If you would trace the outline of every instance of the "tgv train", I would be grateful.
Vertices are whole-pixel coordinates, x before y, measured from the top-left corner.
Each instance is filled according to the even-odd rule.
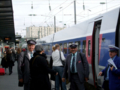
[[[90,73],[89,78],[89,83],[95,85],[95,86],[99,85],[102,86],[103,81],[103,77],[98,76],[98,73],[103,69],[104,69],[107,64],[107,60],[110,58],[109,55],[108,49],[108,45],[115,45],[119,47],[120,47],[120,8],[116,8],[116,9],[109,11],[103,14],[101,14],[91,19],[87,20],[69,28],[67,28],[56,33],[40,39],[47,42],[43,44],[43,45],[45,49],[45,52],[48,56],[51,55],[52,51],[52,46],[56,44],[59,44],[61,48],[64,53],[65,57],[70,53],[69,49],[69,45],[72,43],[76,43],[78,46],[78,51],[85,53],[89,64]],[[120,52],[119,50],[118,56],[120,56]]]

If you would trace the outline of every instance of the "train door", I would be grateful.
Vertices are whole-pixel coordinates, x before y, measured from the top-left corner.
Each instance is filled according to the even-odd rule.
[[[118,22],[117,26],[116,33],[115,45],[120,48],[120,13],[119,15]],[[120,51],[119,49],[118,56],[120,56]]]
[[[96,22],[95,23],[93,33],[93,52],[92,50],[93,58],[93,65],[94,75],[94,79],[95,85],[99,87],[100,85],[101,87],[101,79],[102,78],[98,77],[99,69],[99,40],[100,32],[101,24],[101,20]]]

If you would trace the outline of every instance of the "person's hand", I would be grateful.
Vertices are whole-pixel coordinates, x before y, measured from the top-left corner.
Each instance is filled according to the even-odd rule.
[[[58,72],[55,74],[58,75]]]
[[[85,78],[86,83],[88,80],[88,78]]]
[[[23,82],[23,79],[19,79],[19,82]]]
[[[65,78],[62,78],[62,82],[65,82]]]
[[[102,76],[102,72],[99,72],[98,76]]]
[[[110,67],[111,72],[112,71],[114,67],[113,65],[112,67]]]

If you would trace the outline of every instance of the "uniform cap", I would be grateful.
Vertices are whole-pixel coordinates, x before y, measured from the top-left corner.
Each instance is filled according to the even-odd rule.
[[[72,44],[68,47],[72,48],[76,48],[78,46],[76,44]]]
[[[108,48],[109,46],[109,51],[111,52],[120,50],[119,49],[119,48],[113,45],[109,45]]]
[[[30,44],[35,45],[36,43],[37,42],[33,40],[29,40],[28,39],[27,44]]]

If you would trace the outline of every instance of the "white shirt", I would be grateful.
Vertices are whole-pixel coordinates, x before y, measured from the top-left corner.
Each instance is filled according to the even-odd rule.
[[[65,60],[65,58],[63,54],[63,52],[62,52],[58,50],[56,50],[52,53],[53,65],[54,66],[63,66],[61,61],[60,58],[60,52],[61,52],[61,59],[64,60]]]
[[[31,52],[29,51],[28,50],[29,61],[31,58]],[[34,51],[32,51],[32,53],[33,55]]]

